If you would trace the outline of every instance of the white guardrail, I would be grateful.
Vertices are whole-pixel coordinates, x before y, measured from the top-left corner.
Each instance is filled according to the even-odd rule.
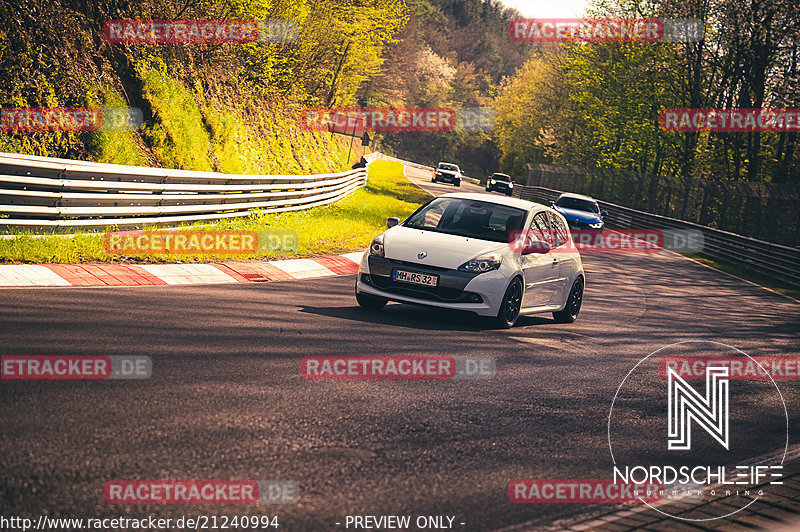
[[[241,175],[107,164],[16,154],[0,153],[0,232],[15,232],[20,230],[49,231],[68,229],[140,228],[144,226],[172,224],[247,216],[254,210],[261,212],[279,212],[306,209],[340,200],[366,184],[367,168],[359,168],[338,173],[310,175]],[[378,152],[366,156],[368,164],[381,157]]]

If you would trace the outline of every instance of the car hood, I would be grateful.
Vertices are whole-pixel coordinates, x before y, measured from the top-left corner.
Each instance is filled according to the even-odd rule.
[[[577,221],[587,223],[597,223],[602,221],[600,214],[574,209],[565,208],[558,206],[553,207],[564,216],[569,221]]]
[[[454,176],[457,175],[457,172],[449,170],[445,170],[437,169],[436,172],[438,172],[442,174],[446,174]]]
[[[402,226],[397,226],[384,232],[384,248],[386,258],[390,259],[411,262],[431,266],[456,269],[469,260],[485,253],[501,250],[509,244],[476,239],[460,236],[409,228]],[[424,252],[428,255],[422,260],[418,257],[419,252]]]

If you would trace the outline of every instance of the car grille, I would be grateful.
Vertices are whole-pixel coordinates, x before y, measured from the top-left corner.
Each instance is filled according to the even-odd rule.
[[[577,229],[590,229],[590,224],[585,222],[575,221],[568,221],[568,224],[570,228]]]
[[[388,261],[392,266],[397,267],[406,267],[425,272],[429,273],[432,272],[446,272],[453,271],[448,268],[438,267],[429,265],[425,265],[413,262],[412,262],[393,259]]]
[[[451,302],[481,302],[480,297],[463,289],[476,274],[457,271],[445,268],[419,264],[411,262],[388,259],[371,256],[369,260],[371,276],[362,276],[362,281],[370,285],[390,293],[434,301]],[[439,284],[435,287],[416,285],[391,280],[391,271],[397,268],[405,269],[439,276]]]

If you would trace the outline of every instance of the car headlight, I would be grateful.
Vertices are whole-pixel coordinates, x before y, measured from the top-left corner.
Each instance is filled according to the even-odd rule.
[[[498,253],[488,253],[470,260],[465,263],[458,268],[459,271],[482,273],[498,269],[500,267],[502,260],[502,256]]]
[[[599,229],[603,227],[603,222],[599,222],[597,223],[589,224],[589,227],[593,229]]]
[[[495,184],[497,182],[493,179],[491,179],[490,182],[491,184]]]
[[[435,175],[442,175],[441,172],[437,171],[436,170]]]
[[[381,257],[385,257],[384,246],[384,235],[380,234],[374,238],[370,245],[370,249],[369,251],[370,255]]]
[[[513,188],[513,183],[508,183],[508,187],[511,188]]]

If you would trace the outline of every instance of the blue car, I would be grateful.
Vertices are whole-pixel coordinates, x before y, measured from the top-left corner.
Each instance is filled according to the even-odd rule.
[[[551,201],[550,204],[554,209],[564,216],[568,224],[571,229],[588,230],[595,230],[602,231],[604,227],[604,217],[608,215],[605,210],[601,210],[596,200],[590,197],[577,194],[565,193],[560,195],[555,202]]]

